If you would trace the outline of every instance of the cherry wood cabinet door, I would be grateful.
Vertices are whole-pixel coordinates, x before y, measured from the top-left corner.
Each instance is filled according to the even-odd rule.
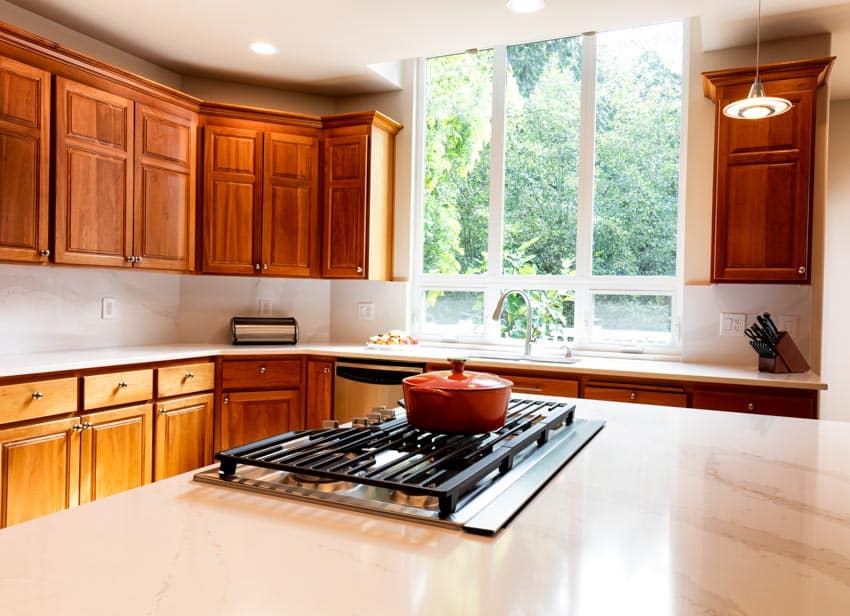
[[[153,409],[152,404],[142,404],[88,415],[81,418],[83,427],[81,439],[80,488],[80,503],[85,503],[149,483],[152,477]]]
[[[303,427],[300,390],[282,390],[280,391],[244,392],[231,392],[223,395],[220,416],[220,444],[221,449],[227,449]]]
[[[262,273],[285,276],[313,276],[318,274],[318,248],[320,237],[318,225],[318,139],[311,137],[268,131],[265,136],[262,256]]]
[[[159,480],[196,469],[213,462],[213,394],[204,394],[158,402],[155,419],[154,464],[154,480]]]
[[[20,428],[0,429],[0,528],[9,526],[78,505],[79,489],[80,442],[80,425],[77,418],[43,422]]]
[[[195,238],[196,144],[197,115],[185,110],[167,111],[137,103],[136,110],[134,240],[133,254],[135,267],[170,270],[189,271],[194,268]]]
[[[307,360],[306,365],[306,387],[305,418],[306,428],[320,428],[323,420],[332,419],[334,363],[332,360]]]
[[[128,259],[132,254],[132,210],[134,125],[133,120],[133,101],[62,78],[56,77],[56,181],[55,260],[64,263],[119,266],[132,266]]]
[[[0,57],[0,259],[30,262],[46,261],[49,254],[49,219],[50,97],[50,73],[4,57]]]
[[[366,231],[367,199],[368,135],[354,135],[352,136],[330,137],[325,140],[325,189],[322,272],[325,277],[336,278],[365,278],[368,266],[366,261],[367,235]]]
[[[203,272],[229,274],[252,274],[260,270],[260,258],[257,241],[261,232],[261,220],[260,215],[262,204],[261,184],[263,145],[263,135],[262,131],[216,126],[209,126],[205,128],[204,161],[203,234]]]

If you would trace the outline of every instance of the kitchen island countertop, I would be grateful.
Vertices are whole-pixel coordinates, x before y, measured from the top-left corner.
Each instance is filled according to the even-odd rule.
[[[578,400],[577,416],[606,419],[607,425],[500,534],[492,538],[192,483],[190,475],[183,475],[0,531],[0,613],[21,616],[60,613],[64,615],[279,614],[594,614],[727,614],[816,615],[847,614],[850,592],[850,424]]]
[[[418,345],[396,350],[377,350],[364,345],[317,343],[304,343],[293,346],[198,344],[181,344],[85,349],[79,350],[0,355],[0,378],[133,364],[158,362],[214,356],[223,356],[307,354],[335,357],[377,359],[388,361],[446,361],[447,357],[468,355],[475,352],[471,349]],[[627,378],[654,378],[666,380],[814,390],[826,390],[827,384],[814,372],[779,374],[758,372],[754,356],[752,365],[727,365],[658,360],[581,356],[576,363],[565,364],[504,359],[469,359],[477,365],[515,369],[540,370],[556,373],[585,374]]]

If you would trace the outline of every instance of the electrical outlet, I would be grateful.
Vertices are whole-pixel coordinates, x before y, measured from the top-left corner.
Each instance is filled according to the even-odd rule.
[[[273,313],[273,303],[271,299],[267,298],[258,298],[258,308],[259,316],[267,316]]]
[[[362,302],[358,304],[358,316],[359,320],[364,321],[374,321],[374,303],[370,302]]]
[[[101,301],[101,318],[106,320],[113,319],[115,315],[116,307],[116,300],[111,297],[103,297]]]
[[[777,324],[779,330],[784,331],[793,339],[797,339],[798,320],[796,314],[781,314]]]
[[[746,325],[747,314],[743,313],[730,313],[722,312],[720,320],[720,336],[743,336]]]

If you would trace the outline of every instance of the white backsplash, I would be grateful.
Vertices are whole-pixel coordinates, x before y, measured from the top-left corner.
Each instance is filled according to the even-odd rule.
[[[330,328],[330,281],[272,278],[219,276],[184,276],[181,288],[180,301],[179,341],[190,343],[229,343],[231,339],[230,330],[230,320],[232,316],[257,316],[259,312],[259,299],[271,300],[273,315],[293,316],[298,320],[301,342],[329,342]]]
[[[3,264],[0,271],[0,352],[9,353],[169,343],[177,340],[181,276],[164,274],[94,268],[87,268],[11,265]],[[101,320],[101,301],[102,297],[113,297],[116,303],[115,317],[110,320]]]

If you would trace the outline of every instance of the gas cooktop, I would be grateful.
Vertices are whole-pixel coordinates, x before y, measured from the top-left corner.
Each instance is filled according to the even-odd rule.
[[[195,481],[411,520],[487,535],[496,534],[605,424],[600,420],[575,419],[575,405],[563,399],[538,397],[511,399],[505,426],[494,432],[470,435],[429,432],[408,425],[402,409],[376,409],[368,417],[356,419],[350,427],[331,425],[322,429],[290,432],[217,453],[219,467],[196,474]]]

